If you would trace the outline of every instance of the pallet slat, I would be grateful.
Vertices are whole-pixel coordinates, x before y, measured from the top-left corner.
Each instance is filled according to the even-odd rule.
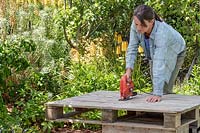
[[[164,95],[161,102],[157,103],[149,103],[145,100],[148,95],[139,95],[130,100],[126,101],[119,101],[119,93],[117,92],[103,91],[99,91],[97,92],[91,93],[84,95],[75,97],[53,102],[46,103],[47,107],[48,105],[55,106],[77,107],[84,108],[90,108],[105,109],[120,110],[138,111],[155,112],[170,113],[174,113],[186,111],[191,108],[194,107],[199,106],[200,101],[200,97],[198,96],[188,96],[169,94],[171,95]]]
[[[98,124],[102,125],[102,133],[125,133],[129,132],[140,133],[161,133],[188,133],[189,129],[196,133],[198,128],[200,127],[200,96],[192,96],[176,95],[172,94],[168,95],[164,95],[161,102],[155,103],[147,103],[146,100],[147,94],[135,96],[132,100],[124,101],[118,101],[119,93],[111,91],[99,91],[90,93],[80,96],[74,97],[52,102],[45,103],[46,109],[46,116],[47,120],[57,121],[86,123],[91,124]],[[73,119],[73,117],[86,112],[94,110],[100,110],[102,113],[101,120],[89,120]],[[65,107],[74,108],[74,111],[70,112],[66,114],[63,114],[63,108]],[[125,115],[118,117],[118,110],[123,110],[127,111]]]

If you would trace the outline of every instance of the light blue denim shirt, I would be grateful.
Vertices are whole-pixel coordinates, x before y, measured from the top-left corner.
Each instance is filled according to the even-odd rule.
[[[156,95],[163,95],[163,90],[165,82],[168,83],[170,79],[172,73],[175,67],[177,59],[178,54],[185,50],[186,45],[184,40],[180,33],[178,32],[169,25],[164,22],[156,21],[155,20],[154,26],[149,39],[150,49],[150,55],[153,62],[152,70],[153,78],[153,94]],[[133,22],[131,26],[130,33],[130,38],[127,52],[126,57],[126,69],[129,68],[134,69],[134,62],[135,62],[138,51],[138,46],[140,45],[143,47],[145,55],[147,55],[147,52],[145,47],[144,34],[139,33],[136,28],[134,22]]]

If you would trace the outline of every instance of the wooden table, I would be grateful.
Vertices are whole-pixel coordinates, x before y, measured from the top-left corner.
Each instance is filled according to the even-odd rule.
[[[178,95],[174,94],[164,95],[161,102],[154,103],[150,103],[146,102],[146,98],[149,94],[140,94],[136,96],[132,99],[127,101],[119,101],[119,92],[109,91],[97,91],[80,96],[74,97],[52,102],[45,103],[46,109],[46,119],[53,121],[76,122],[86,123],[93,124],[102,124],[102,133],[189,133],[189,130],[194,133],[196,133],[198,128],[200,127],[200,117],[199,113],[200,101],[200,96],[194,96]],[[90,111],[93,111],[94,109],[102,112],[101,120],[90,120],[74,119],[74,116]],[[63,110],[65,108],[71,108],[74,110],[65,114]],[[120,117],[118,111],[125,111],[126,113]]]

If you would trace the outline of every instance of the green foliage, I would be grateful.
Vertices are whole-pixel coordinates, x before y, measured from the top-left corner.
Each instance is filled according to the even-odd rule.
[[[105,67],[100,67],[100,68],[94,63],[89,64],[75,63],[71,66],[71,69],[69,75],[69,80],[67,80],[68,84],[65,88],[66,90],[66,92],[71,92],[67,95],[72,96],[78,95],[86,93],[93,91],[102,90],[118,90],[119,86],[118,82],[119,82],[120,75],[119,74],[114,72],[114,71],[109,72],[109,69],[103,69],[108,67],[105,63],[107,62],[101,62],[106,65],[103,66]],[[98,63],[100,63],[99,61]]]
[[[26,52],[33,51],[35,50],[35,45],[32,40],[27,38],[28,39],[22,38],[16,38],[18,39],[7,41],[5,42],[0,45],[0,78],[1,86],[0,86],[2,89],[6,87],[7,85],[12,84],[11,81],[7,81],[8,77],[12,75],[12,73],[16,73],[21,71],[24,70],[29,67],[29,63],[27,58],[25,55]]]
[[[114,32],[116,31],[123,34],[123,37],[127,39],[129,35],[129,31],[132,17],[133,8],[136,3],[142,3],[143,1],[144,0],[139,0],[133,1],[129,0],[115,1],[98,1],[100,0],[92,1],[79,1],[75,0],[72,7],[67,7],[64,11],[63,9],[59,10],[58,14],[55,18],[55,22],[62,26],[64,26],[66,31],[66,39],[68,39],[67,43],[72,42],[74,46],[78,46],[79,53],[83,54],[87,46],[85,42],[93,38],[102,37],[104,38],[106,42],[102,46],[106,48],[106,49],[110,49],[110,55],[114,56],[116,52],[113,52],[113,49],[115,49],[115,45],[113,40],[114,36]]]
[[[34,122],[36,124],[34,124],[38,129],[38,131],[41,127],[40,126],[40,122],[44,121],[44,117],[43,117],[45,112],[44,111],[44,103],[47,102],[48,98],[48,97],[47,93],[46,93],[29,88],[30,89],[26,88],[19,90],[18,94],[20,98],[15,104],[16,104],[16,108],[19,108],[13,111],[12,115],[17,116],[16,118],[17,118],[20,123],[21,127],[25,128],[30,127],[31,127]],[[25,93],[26,95],[23,94]]]
[[[14,34],[7,36],[7,41],[0,40],[1,43],[0,48],[0,79],[1,83],[0,87],[1,89],[1,93],[0,98],[2,99],[1,106],[0,123],[0,127],[7,130],[12,129],[16,131],[19,130],[23,130],[27,132],[44,132],[48,131],[52,128],[52,124],[49,122],[45,122],[44,114],[45,112],[44,108],[44,104],[54,96],[62,92],[62,88],[64,83],[62,81],[66,79],[68,68],[70,64],[69,52],[69,48],[63,40],[63,35],[61,30],[59,26],[55,25],[52,18],[56,15],[52,13],[52,9],[48,8],[40,12],[40,16],[36,16],[33,11],[33,7],[29,7],[25,12],[22,8],[16,13],[21,15],[17,15],[17,20],[20,24],[17,28]],[[8,107],[6,105],[10,106],[11,111],[8,111]]]
[[[45,111],[44,102],[52,101],[80,95],[94,91],[103,90],[119,91],[119,81],[121,76],[125,71],[125,61],[124,56],[118,58],[115,53],[116,44],[113,39],[116,31],[121,34],[125,41],[129,35],[129,31],[132,20],[132,13],[134,7],[145,2],[153,7],[164,19],[168,23],[177,29],[185,38],[187,45],[187,57],[185,65],[190,65],[194,55],[199,48],[199,1],[195,0],[183,0],[179,1],[169,0],[138,0],[134,1],[128,0],[96,0],[82,1],[74,0],[72,7],[62,8],[56,8],[43,6],[41,2],[37,5],[29,5],[25,8],[21,7],[14,14],[16,17],[16,24],[14,29],[11,29],[11,24],[8,18],[0,18],[0,34],[8,33],[6,37],[2,37],[0,41],[0,128],[9,129],[13,129],[20,132],[23,130],[27,132],[49,132],[54,127],[64,126],[63,122],[61,124],[45,121]],[[139,92],[148,91],[151,86],[149,71],[149,67],[142,61],[142,57],[139,55],[133,76],[135,87]],[[177,89],[177,93],[200,95],[199,94],[200,79],[199,74],[200,69],[199,64],[194,67],[192,75],[189,81],[184,83],[183,89]],[[104,58],[97,56],[88,60],[83,56],[90,42],[97,38],[103,40],[100,45],[106,50]],[[75,46],[83,58],[76,62],[71,62],[69,52],[72,46]],[[82,115],[82,118],[99,119],[100,115],[99,110]],[[77,124],[73,127],[83,127],[93,129],[97,128],[90,125],[83,125]],[[69,108],[64,111],[68,112]]]
[[[134,71],[132,77],[135,87],[136,91],[140,92],[141,93],[148,93],[152,91],[152,84],[150,72],[150,67],[148,62],[143,60],[145,58],[142,56],[138,56],[137,62],[136,63],[134,67]]]
[[[200,95],[200,65],[198,64],[199,65],[195,65],[192,72],[192,77],[188,80],[190,81],[185,81],[182,87],[180,88],[177,87],[176,92],[180,94],[195,95]]]
[[[1,128],[10,129],[12,126],[17,125],[17,123],[14,118],[9,115],[6,108],[5,104],[3,100],[1,90],[0,93],[0,121],[1,119],[0,124],[0,130]]]

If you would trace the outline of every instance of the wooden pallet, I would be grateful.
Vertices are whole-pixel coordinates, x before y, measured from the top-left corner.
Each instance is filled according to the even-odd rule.
[[[136,96],[132,99],[127,101],[119,101],[119,93],[111,91],[98,91],[79,96],[65,99],[59,101],[49,102],[45,104],[46,108],[46,119],[52,121],[75,122],[85,123],[92,124],[98,124],[102,125],[102,132],[105,133],[143,133],[189,133],[189,129],[193,133],[197,133],[197,130],[200,126],[200,96],[191,96],[170,94],[168,95],[164,95],[161,102],[155,103],[149,103],[145,100],[148,95],[146,94]],[[98,110],[102,112],[101,120],[90,120],[76,119],[80,114],[94,110]],[[74,109],[68,113],[64,113],[64,108]],[[119,111],[125,111],[124,115],[119,115]]]

